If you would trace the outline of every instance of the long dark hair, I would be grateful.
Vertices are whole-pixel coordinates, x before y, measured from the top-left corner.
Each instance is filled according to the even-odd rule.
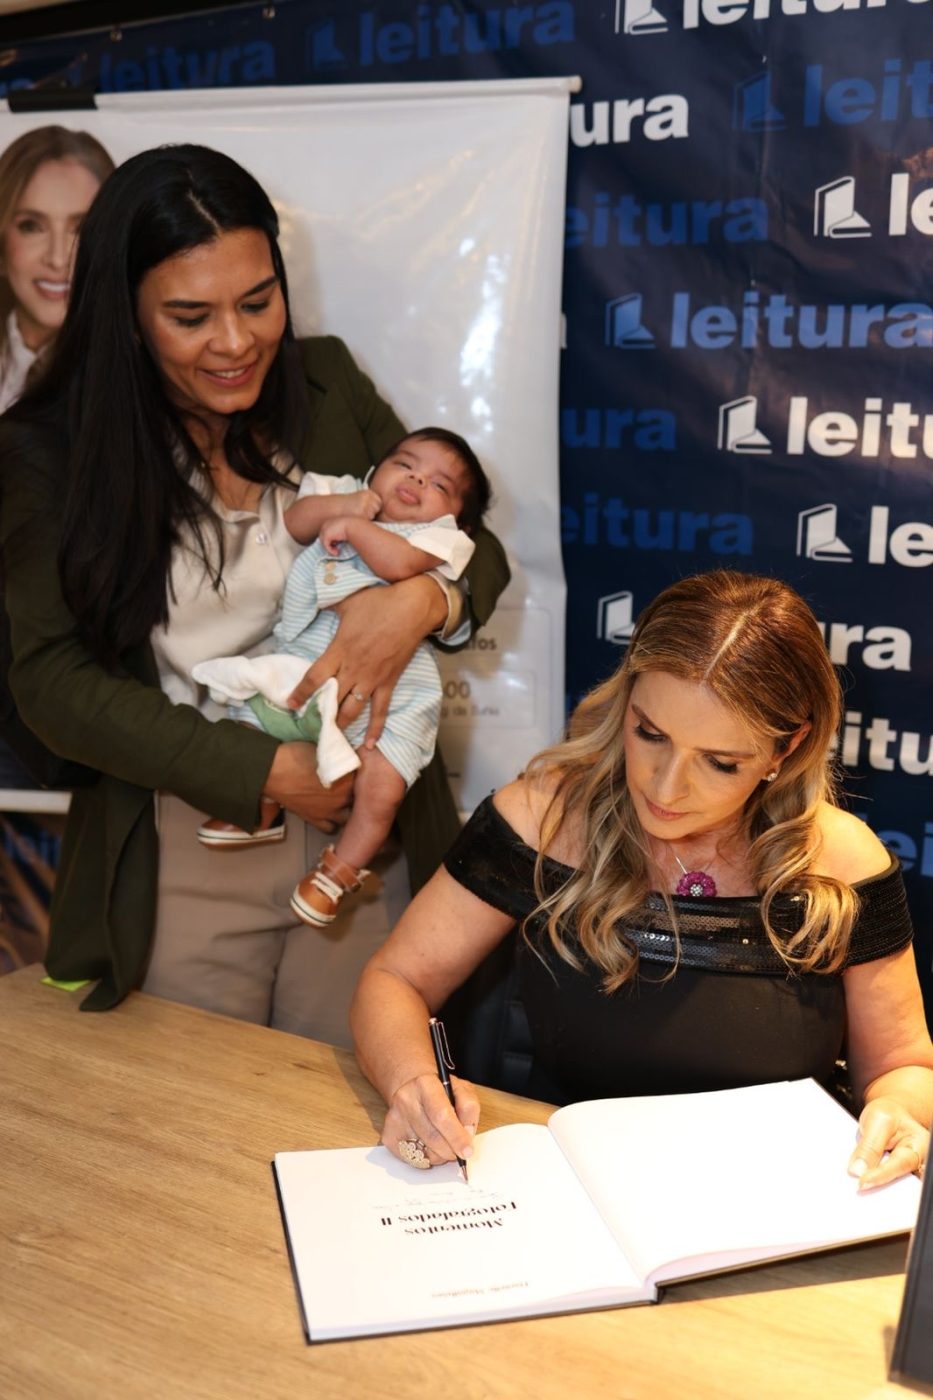
[[[220,588],[224,553],[218,519],[198,488],[201,459],[180,414],[165,393],[158,370],[137,331],[136,296],[145,273],[167,259],[235,230],[258,229],[266,235],[287,308],[285,333],[255,406],[230,416],[223,444],[234,473],[255,483],[285,480],[269,456],[274,447],[296,452],[307,412],[297,348],[288,310],[286,274],[277,240],[278,220],[270,200],[255,178],[228,156],[206,147],[176,144],[142,152],[121,165],[102,186],[81,228],[67,315],[45,374],[12,410],[18,420],[44,419],[51,411],[69,434],[59,567],[64,595],[94,655],[108,662],[147,639],[154,626],[167,620],[171,553],[183,524],[191,528],[213,588]]]

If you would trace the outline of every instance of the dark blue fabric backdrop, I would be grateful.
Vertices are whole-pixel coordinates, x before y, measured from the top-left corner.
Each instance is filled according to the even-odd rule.
[[[571,111],[564,306],[566,325],[561,404],[563,534],[569,593],[567,676],[571,701],[616,664],[634,613],[672,578],[722,563],[774,573],[794,582],[812,602],[847,682],[847,721],[842,750],[852,802],[903,860],[918,931],[918,958],[928,997],[933,999],[933,757],[930,695],[933,676],[933,407],[931,403],[933,199],[933,0],[552,0],[548,3],[373,3],[284,1],[32,45],[3,55],[6,89],[60,76],[110,92],[151,88],[507,77],[578,73],[585,84]]]

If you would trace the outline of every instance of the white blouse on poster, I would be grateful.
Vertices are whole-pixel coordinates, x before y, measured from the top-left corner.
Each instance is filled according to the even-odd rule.
[[[30,349],[24,342],[14,310],[10,311],[6,324],[7,338],[6,350],[0,370],[0,413],[4,411],[19,398],[24,388],[27,377],[38,356],[37,352]]]

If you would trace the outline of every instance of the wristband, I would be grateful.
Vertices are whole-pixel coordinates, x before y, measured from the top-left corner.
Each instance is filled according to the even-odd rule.
[[[447,617],[441,626],[435,629],[432,634],[441,640],[446,640],[457,632],[462,625],[466,606],[463,591],[459,582],[448,579],[437,570],[428,570],[425,575],[434,580],[443,593],[447,606]]]

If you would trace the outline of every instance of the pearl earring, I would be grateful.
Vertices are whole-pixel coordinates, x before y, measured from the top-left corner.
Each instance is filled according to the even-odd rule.
[[[778,775],[778,769],[774,769],[773,771],[764,776],[763,782],[770,783],[774,781]]]

